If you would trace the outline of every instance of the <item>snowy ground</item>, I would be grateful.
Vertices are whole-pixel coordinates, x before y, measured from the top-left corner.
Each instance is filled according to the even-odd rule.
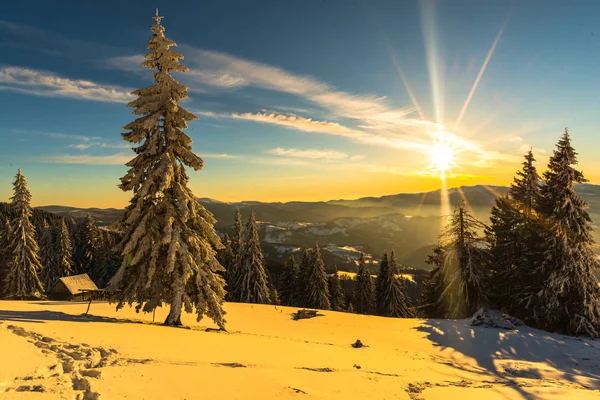
[[[81,317],[87,305],[80,303],[0,301],[0,399],[266,399],[275,398],[314,399],[585,399],[600,398],[600,342],[570,338],[525,328],[515,332],[468,326],[466,321],[395,319],[327,312],[313,319],[293,321],[291,308],[230,303],[226,305],[229,333],[204,330],[211,325],[207,320],[196,324],[192,316],[184,315],[184,321],[191,329],[170,328],[151,324],[151,315],[138,315],[129,308],[116,313],[113,306],[103,303],[92,303],[91,316]],[[358,339],[369,347],[354,349],[349,345]],[[157,322],[165,318],[166,310],[156,312]]]

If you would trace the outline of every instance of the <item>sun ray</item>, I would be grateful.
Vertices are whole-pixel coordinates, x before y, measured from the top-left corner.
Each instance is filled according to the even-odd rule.
[[[422,207],[423,203],[424,203],[426,198],[428,194],[428,192],[424,192],[422,195],[420,200],[419,203],[415,209],[413,213],[413,215],[418,216]]]
[[[407,80],[392,50],[390,48],[390,54],[393,63],[401,79],[408,94],[415,109],[419,115],[420,119],[426,120],[424,115],[422,109]]]
[[[493,188],[487,185],[483,185],[483,188],[489,192],[497,197],[500,197],[504,194],[502,194]]]
[[[509,20],[509,17],[507,17],[504,22],[499,31],[485,59],[472,87],[462,108],[459,114],[454,126],[453,133],[459,125],[468,107],[473,96],[484,73],[491,58],[495,51],[497,45]]]
[[[440,175],[441,186],[440,193],[440,214],[441,218],[440,219],[441,223],[440,230],[441,231],[446,227],[447,220],[450,215],[450,208],[449,195],[447,187],[446,174],[444,170]]]
[[[423,0],[419,2],[421,11],[421,26],[424,39],[428,73],[430,80],[430,84],[434,109],[437,123],[443,124],[444,118],[443,79],[442,69],[443,65],[438,56],[437,39],[435,3],[433,0]]]
[[[456,189],[464,203],[470,213],[474,215],[475,213],[466,196],[464,192],[461,187],[457,187]]]

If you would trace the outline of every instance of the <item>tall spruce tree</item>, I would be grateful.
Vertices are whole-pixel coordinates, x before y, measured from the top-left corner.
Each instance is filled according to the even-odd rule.
[[[541,189],[540,211],[543,218],[545,255],[544,261],[535,271],[539,289],[532,295],[528,304],[531,311],[531,319],[536,327],[554,332],[595,337],[600,337],[600,296],[598,282],[593,273],[598,266],[597,257],[592,249],[593,244],[591,219],[586,210],[587,204],[575,193],[574,186],[587,181],[581,172],[573,167],[578,163],[577,154],[572,146],[569,133],[566,128],[564,134],[559,141],[553,154],[550,158],[547,170],[544,174],[545,185]]]
[[[56,240],[55,265],[57,266],[57,270],[60,277],[72,275],[73,271],[72,248],[69,231],[65,220],[63,219],[60,224],[60,228],[57,233]]]
[[[223,248],[217,253],[217,258],[219,262],[226,270],[223,274],[226,278],[229,267],[231,260],[231,240],[228,234],[225,234],[222,240]]]
[[[455,208],[449,222],[441,234],[439,246],[430,260],[435,266],[424,285],[423,304],[421,308],[427,317],[438,318],[464,318],[471,315],[480,307],[489,305],[486,289],[488,278],[485,267],[489,259],[489,253],[480,232],[484,230],[485,226],[474,218],[467,209],[464,203],[458,203]]]
[[[119,260],[113,251],[111,242],[107,232],[99,231],[98,241],[95,247],[93,269],[90,276],[99,288],[104,288],[109,282],[116,272]]]
[[[341,283],[339,277],[337,266],[334,266],[333,272],[328,278],[328,285],[330,302],[330,306],[331,310],[336,311],[343,311],[345,302],[344,295],[341,287]]]
[[[358,271],[356,277],[355,295],[353,304],[357,314],[373,314],[375,311],[375,289],[373,280],[364,258],[364,254],[361,253],[358,266]]]
[[[310,273],[313,263],[313,254],[312,249],[308,248],[304,250],[299,268],[297,277],[296,294],[297,306],[302,307],[308,307],[308,301],[309,279]]]
[[[311,254],[311,261],[308,265],[308,269],[305,276],[306,281],[306,285],[305,289],[306,293],[305,302],[305,307],[317,309],[328,310],[330,309],[329,293],[328,287],[327,274],[326,274],[319,247],[317,242]]]
[[[241,266],[244,256],[244,252],[245,246],[241,213],[238,207],[236,210],[233,235],[231,239],[231,246],[229,263],[227,266],[226,274],[227,288],[227,300],[237,302],[241,301],[240,282],[241,277],[242,265]]]
[[[296,298],[298,281],[298,271],[293,253],[288,258],[284,266],[280,280],[279,293],[281,304],[287,306],[296,306],[298,302]]]
[[[10,223],[7,249],[7,266],[4,278],[4,297],[10,299],[40,299],[44,297],[44,288],[38,276],[41,266],[38,254],[39,250],[38,244],[35,239],[35,228],[31,222],[32,210],[30,204],[32,196],[27,186],[27,180],[19,168],[14,185],[14,195],[11,199],[11,206],[13,218]]]
[[[247,303],[268,304],[270,300],[267,275],[265,269],[265,264],[260,241],[258,230],[254,213],[252,211],[246,225],[246,231],[244,253],[239,272],[239,276],[236,280],[236,290],[239,290],[239,301]]]
[[[82,224],[80,230],[83,255],[82,264],[83,271],[91,277],[98,277],[101,273],[95,270],[103,268],[101,264],[97,259],[102,243],[101,235],[99,230],[91,216],[88,214]]]
[[[5,275],[8,268],[7,266],[8,260],[8,246],[10,234],[10,222],[8,217],[4,218],[0,217],[0,298],[4,297],[3,289],[4,290],[3,284]]]
[[[40,279],[46,291],[50,290],[58,280],[61,277],[60,272],[56,263],[55,250],[56,249],[52,230],[48,223],[45,220],[43,224],[42,234],[39,243],[39,256],[41,267],[39,275]]]
[[[490,267],[491,279],[488,286],[494,306],[520,318],[527,318],[526,301],[535,289],[537,279],[533,273],[542,260],[542,226],[536,211],[539,205],[540,198],[540,179],[534,164],[535,160],[531,150],[525,156],[522,169],[518,171],[513,183],[506,196],[498,197],[491,211],[490,225],[486,230],[486,235],[490,245],[491,263]]]
[[[133,191],[133,197],[121,222],[123,232],[122,255],[125,261],[111,282],[121,290],[116,294],[117,308],[136,302],[138,311],[150,312],[167,302],[171,307],[164,324],[174,326],[181,325],[181,314],[183,307],[187,313],[196,311],[197,321],[208,315],[219,327],[224,328],[224,312],[222,307],[225,283],[219,273],[224,270],[216,258],[216,250],[223,248],[220,239],[214,228],[215,218],[199,202],[187,185],[189,180],[184,166],[197,170],[203,169],[203,160],[193,153],[191,138],[184,133],[187,123],[198,118],[178,104],[187,97],[188,88],[171,77],[171,72],[186,72],[187,68],[178,63],[184,56],[172,49],[176,42],[167,39],[157,11],[151,30],[153,35],[147,46],[149,50],[142,65],[154,71],[154,85],[132,92],[138,98],[128,104],[139,118],[123,128],[128,132],[121,134],[126,142],[140,144],[134,150],[137,156],[126,165],[131,168],[121,180],[120,188],[125,191]]]
[[[405,292],[404,283],[402,278],[398,276],[399,272],[394,252],[393,250],[389,259],[385,252],[380,263],[380,270],[376,280],[376,289],[377,311],[379,315],[389,317],[401,317],[403,318],[414,317],[409,301]]]

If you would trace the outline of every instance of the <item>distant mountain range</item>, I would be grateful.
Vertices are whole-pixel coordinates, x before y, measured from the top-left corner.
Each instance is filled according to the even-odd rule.
[[[292,252],[313,245],[317,240],[322,247],[326,263],[330,265],[337,264],[340,269],[352,270],[361,251],[377,259],[384,250],[395,249],[402,263],[419,268],[427,267],[424,262],[439,234],[441,209],[441,190],[431,192],[391,195],[379,197],[367,197],[354,200],[335,200],[324,202],[289,202],[285,203],[248,201],[229,203],[206,198],[198,199],[218,220],[216,227],[222,233],[230,233],[236,208],[240,209],[244,219],[253,211],[260,222],[260,232],[267,259],[280,264]],[[506,193],[508,187],[480,186],[453,188],[448,191],[449,204],[453,206],[462,200],[466,200],[478,218],[487,223],[490,208],[498,195]],[[63,216],[78,219],[91,215],[99,225],[109,225],[119,220],[124,210],[114,209],[85,209],[61,206],[44,206],[39,208]],[[576,190],[590,205],[589,212],[594,220],[600,221],[600,185],[578,185]]]

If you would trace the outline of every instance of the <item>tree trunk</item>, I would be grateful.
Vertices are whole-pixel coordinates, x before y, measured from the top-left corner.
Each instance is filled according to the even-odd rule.
[[[171,301],[169,313],[163,325],[174,326],[181,326],[181,315],[183,303],[183,292],[184,288],[182,284],[176,280],[173,284],[173,297]]]

